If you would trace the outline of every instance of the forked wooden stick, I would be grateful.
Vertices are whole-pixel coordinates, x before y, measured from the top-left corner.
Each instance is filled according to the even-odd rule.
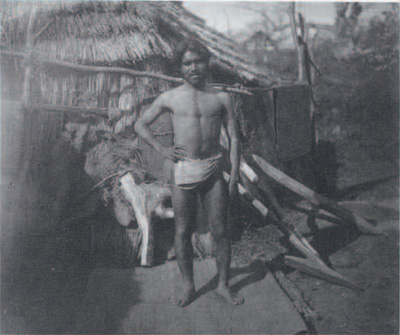
[[[308,242],[296,227],[293,227],[281,219],[278,224],[287,237],[290,243],[306,258],[302,258],[290,256],[285,256],[284,260],[285,264],[301,271],[305,273],[353,289],[362,290],[362,288],[352,283],[346,278],[327,266],[322,260],[318,253]],[[313,191],[308,189],[304,186],[275,168],[256,155],[255,163],[260,163],[260,167],[266,174],[279,182],[283,185],[296,192],[297,188],[292,186],[300,186],[301,190],[305,191],[303,196],[308,200],[313,199],[312,195]],[[326,202],[322,196],[316,198],[322,200],[322,204]],[[316,204],[321,205],[321,203],[314,200],[313,203]],[[287,184],[287,180],[291,181],[290,188]],[[283,178],[285,182],[280,182]],[[281,179],[277,180],[278,175]],[[271,167],[273,169],[265,169]],[[340,213],[344,212],[342,209]],[[268,174],[265,170],[269,172]]]

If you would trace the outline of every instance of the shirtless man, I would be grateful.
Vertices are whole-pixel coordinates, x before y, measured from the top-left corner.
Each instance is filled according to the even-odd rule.
[[[135,131],[159,153],[174,163],[172,182],[172,201],[175,214],[175,246],[178,264],[183,280],[183,295],[177,303],[180,308],[187,305],[196,297],[193,276],[193,247],[191,243],[191,237],[195,226],[197,198],[198,194],[207,211],[210,229],[216,245],[216,260],[219,279],[217,293],[232,304],[243,304],[243,298],[231,292],[228,285],[231,253],[230,239],[227,232],[228,192],[230,197],[236,193],[239,173],[239,151],[238,134],[233,114],[231,99],[228,94],[214,89],[207,82],[210,53],[204,46],[190,41],[178,47],[177,60],[180,64],[182,74],[185,80],[184,84],[160,95],[142,117],[136,122]],[[174,131],[174,147],[164,147],[152,134],[148,126],[164,111],[170,112]],[[231,178],[228,186],[222,176],[222,156],[219,142],[221,123],[226,128],[230,141]]]

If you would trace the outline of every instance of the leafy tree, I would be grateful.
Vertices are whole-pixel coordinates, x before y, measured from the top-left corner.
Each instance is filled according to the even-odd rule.
[[[383,17],[376,17],[371,20],[368,29],[364,35],[361,44],[362,50],[354,55],[356,57],[360,57],[361,61],[365,62],[379,72],[390,68],[398,68],[399,54],[399,8],[397,4],[393,4],[392,11],[383,12]]]

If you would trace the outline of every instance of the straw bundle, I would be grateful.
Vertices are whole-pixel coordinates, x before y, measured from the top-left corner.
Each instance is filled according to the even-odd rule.
[[[142,158],[139,147],[138,149],[136,138],[130,138],[126,139],[120,138],[116,140],[114,135],[114,139],[103,139],[90,150],[86,153],[86,159],[84,169],[86,173],[98,182],[109,176],[118,172],[130,169],[134,171],[140,181],[144,181],[146,177],[146,174],[144,169],[145,165]]]
[[[120,85],[120,74],[111,74],[105,78],[107,78],[108,95],[109,95],[108,102],[108,107],[109,107],[113,108],[118,106],[119,99]]]
[[[42,103],[48,105],[60,105],[100,108],[105,108],[110,107],[115,108],[119,107],[121,111],[127,111],[136,112],[145,101],[153,98],[171,87],[170,83],[152,78],[144,77],[133,77],[128,75],[124,75],[111,73],[80,73],[72,71],[56,71],[47,69],[44,71],[39,71],[39,95],[42,96]],[[142,71],[157,73],[163,73],[167,67],[167,62],[162,59],[155,59],[154,62],[143,62],[136,65]]]

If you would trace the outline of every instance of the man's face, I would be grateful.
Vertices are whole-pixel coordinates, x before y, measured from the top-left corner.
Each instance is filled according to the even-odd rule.
[[[190,51],[186,51],[182,59],[181,69],[184,79],[194,86],[198,86],[202,85],[205,81],[207,74],[208,64],[202,56],[195,52]]]

